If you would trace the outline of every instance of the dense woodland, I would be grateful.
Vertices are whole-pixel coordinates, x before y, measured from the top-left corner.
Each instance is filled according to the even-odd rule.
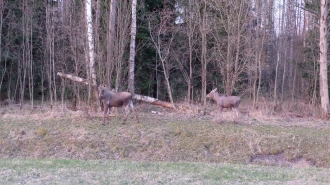
[[[93,72],[97,84],[104,84],[118,91],[132,90],[136,93],[168,101],[182,101],[204,103],[206,94],[214,88],[223,93],[241,96],[252,100],[254,108],[258,107],[258,103],[266,99],[277,104],[284,101],[301,101],[315,105],[320,105],[320,23],[321,5],[319,0],[167,0],[137,0],[136,11],[136,28],[135,47],[131,47],[132,0],[0,0],[0,98],[14,100],[22,105],[26,103],[32,104],[49,102],[54,105],[61,100],[71,100],[76,98],[82,102],[91,102],[91,87],[55,75],[60,72],[77,76],[93,81]],[[133,65],[134,88],[129,88],[130,69]],[[91,2],[91,20],[87,18],[87,2]],[[90,31],[87,23],[91,23],[92,33],[92,41],[88,36]],[[131,59],[132,48],[136,51]]]

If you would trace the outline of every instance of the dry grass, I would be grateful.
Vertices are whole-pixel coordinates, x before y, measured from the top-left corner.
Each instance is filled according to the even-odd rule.
[[[224,164],[228,163],[241,164],[255,164],[299,168],[322,167],[330,168],[330,143],[330,126],[329,122],[313,118],[315,113],[313,108],[297,103],[294,110],[291,104],[282,104],[282,110],[291,110],[291,112],[275,110],[268,104],[260,104],[258,110],[252,110],[245,100],[240,107],[241,115],[239,120],[235,120],[235,113],[227,110],[220,119],[214,103],[209,103],[206,109],[198,105],[189,105],[182,103],[178,104],[178,111],[137,103],[136,108],[140,118],[140,123],[137,123],[132,114],[126,125],[122,125],[122,116],[114,116],[110,118],[110,123],[105,126],[101,126],[103,116],[101,112],[95,114],[87,109],[81,107],[77,112],[58,106],[51,111],[49,107],[41,107],[32,111],[27,105],[22,111],[17,106],[13,105],[0,108],[0,159],[9,158],[59,159],[74,160],[118,160],[141,161],[145,163],[153,162],[188,162],[208,164],[212,163]],[[123,116],[123,110],[118,108],[118,114]]]

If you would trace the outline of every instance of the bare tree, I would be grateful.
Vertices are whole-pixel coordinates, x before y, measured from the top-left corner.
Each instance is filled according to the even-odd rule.
[[[112,82],[112,75],[114,67],[115,62],[114,61],[114,55],[115,47],[114,49],[115,35],[116,31],[115,28],[116,22],[116,18],[117,12],[116,14],[117,6],[117,0],[111,0],[110,3],[108,28],[107,41],[107,57],[106,74],[106,78],[105,82],[110,86]]]
[[[128,48],[130,40],[129,33],[130,33],[129,29],[131,24],[131,12],[130,10],[131,6],[130,2],[126,1],[120,1],[117,6],[118,12],[117,10],[119,16],[117,16],[117,24],[115,38],[114,56],[114,60],[116,71],[116,77],[115,88],[117,92],[122,85],[123,87],[123,82],[122,80],[124,75],[127,75],[122,73],[124,72],[123,66],[128,63],[124,63],[125,61],[124,57],[125,53]],[[127,86],[126,87],[125,85],[124,90],[126,90]]]
[[[23,0],[21,5],[21,9],[23,13],[22,22],[22,30],[23,40],[21,43],[21,58],[20,73],[21,71],[20,80],[20,108],[22,109],[24,102],[26,80],[28,80],[28,86],[30,99],[33,109],[33,75],[32,54],[32,19],[33,9],[32,11],[33,6],[29,6],[27,5],[30,3],[33,5],[33,1],[28,3],[29,0]]]
[[[327,23],[329,11],[328,13],[328,0],[321,0],[321,6],[320,21],[320,25],[319,29],[320,33],[320,44],[319,42],[320,50],[320,90],[321,102],[322,116],[323,120],[328,118],[329,106],[329,102],[328,81],[328,64],[327,60],[328,44],[327,40],[328,38],[328,28]]]
[[[257,11],[258,19],[261,19],[261,22],[258,24],[256,32],[256,48],[255,52],[256,52],[255,56],[256,60],[255,59],[256,73],[257,75],[254,80],[253,97],[253,106],[254,108],[258,107],[258,103],[260,90],[262,81],[262,74],[263,70],[262,63],[262,56],[266,39],[266,32],[267,34],[266,25],[266,21],[267,23],[266,16],[266,6],[263,7],[264,3],[262,3],[262,0],[261,1],[259,0],[257,4]]]
[[[248,32],[250,26],[251,28],[251,18],[250,14],[251,14],[249,7],[251,2],[249,1],[236,1],[227,0],[223,1],[214,1],[214,9],[219,12],[217,15],[217,19],[213,20],[214,27],[212,33],[218,33],[213,36],[215,42],[217,51],[216,53],[217,63],[219,67],[221,75],[223,79],[225,93],[229,95],[232,94],[235,89],[235,84],[239,81],[239,77],[245,70],[247,66],[247,58],[249,48],[245,47],[248,42],[248,38],[252,37],[251,33]]]
[[[168,61],[170,52],[170,48],[175,35],[175,29],[171,29],[170,25],[174,23],[172,22],[171,21],[171,14],[168,12],[164,11],[164,15],[155,13],[148,16],[148,26],[150,34],[150,37],[158,55],[161,62],[161,67],[162,65],[167,91],[171,103],[175,108],[174,104],[171,87],[169,79],[169,71],[168,67],[169,63]],[[161,16],[160,21],[156,20]]]
[[[188,40],[189,58],[189,75],[188,82],[187,97],[188,101],[192,100],[192,87],[193,69],[192,63],[193,59],[194,39],[194,33],[196,29],[196,25],[194,21],[195,10],[193,4],[194,1],[193,0],[189,0],[188,5],[186,16],[185,16],[187,24],[187,32]]]
[[[54,74],[56,69],[55,68],[55,46],[54,42],[55,38],[55,13],[57,9],[58,8],[54,6],[54,2],[52,1],[48,1],[46,7],[46,45],[45,43],[46,48],[44,51],[44,57],[47,62],[46,66],[47,66],[46,72],[47,70],[48,88],[49,98],[51,106],[51,107],[55,104],[57,99],[55,98],[57,97],[56,92],[55,78]]]
[[[279,67],[281,59],[281,53],[283,46],[283,39],[281,36],[281,35],[283,32],[284,25],[283,27],[284,21],[284,10],[285,12],[284,8],[282,8],[282,15],[281,13],[278,19],[279,35],[277,38],[277,48],[276,52],[277,56],[276,61],[275,73],[274,86],[274,92],[273,96],[274,100],[274,105],[276,108],[278,101],[278,94],[277,90],[278,86]],[[284,6],[284,3],[283,2],[282,7]],[[279,10],[281,7],[281,6],[279,6]],[[285,0],[282,1],[285,2]]]
[[[132,0],[132,16],[131,33],[130,51],[129,64],[129,77],[128,84],[129,92],[133,94],[134,94],[134,78],[135,58],[135,47],[136,29],[136,8],[137,0]]]
[[[204,0],[204,1],[197,3],[195,3],[197,12],[197,16],[198,26],[201,38],[201,55],[200,57],[202,72],[201,76],[202,80],[201,99],[202,104],[205,106],[206,104],[206,90],[207,78],[206,80],[207,74],[206,76],[207,70],[207,65],[209,61],[207,57],[207,37],[206,37],[209,31],[209,24],[206,23],[210,20],[208,20],[207,7],[206,1]]]
[[[94,67],[95,60],[94,42],[93,26],[92,17],[92,4],[91,0],[85,0],[85,14],[86,18],[87,34],[87,42],[88,48],[87,52],[88,56],[88,78],[92,83],[93,86],[96,86],[96,73]],[[97,102],[97,91],[95,88],[91,89],[91,86],[89,86],[89,98],[87,99],[90,99],[90,95],[92,89],[93,91],[92,92],[94,95],[94,102]],[[96,107],[98,106],[94,106],[96,112]]]
[[[4,0],[0,2],[0,65],[1,63],[1,59],[3,47],[2,49],[2,36],[3,22],[5,18],[4,16],[4,12],[7,2],[7,0]],[[1,92],[3,80],[5,75],[7,72],[7,64],[5,60],[4,64],[4,68],[1,70],[1,74],[2,72],[0,79],[1,77],[0,82],[0,92]],[[10,98],[9,96],[8,98]],[[8,17],[8,14],[7,15]]]

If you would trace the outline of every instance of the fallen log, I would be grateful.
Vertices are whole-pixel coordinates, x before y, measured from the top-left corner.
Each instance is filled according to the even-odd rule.
[[[138,94],[134,94],[132,98],[141,101],[143,101],[154,105],[163,106],[163,107],[175,109],[174,105],[168,102],[162,101],[152,97],[140,95]],[[89,82],[89,80],[76,76],[75,76],[71,74],[67,74],[59,72],[58,71],[57,75],[64,78],[77,82],[81,83],[85,85],[90,85],[94,86]]]
[[[58,76],[66,78],[73,81],[81,83],[87,85],[91,85],[93,86],[88,80],[77,76],[75,76],[71,74],[66,74],[59,72],[57,74]]]
[[[146,96],[135,94],[133,95],[133,99],[134,99],[150,103],[150,104],[157,105],[165,107],[174,109],[175,107],[169,102],[162,101],[152,97]]]

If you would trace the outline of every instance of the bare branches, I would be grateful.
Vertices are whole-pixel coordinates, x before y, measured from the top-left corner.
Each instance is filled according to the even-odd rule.
[[[320,15],[318,12],[314,11],[304,7],[296,5],[296,7],[300,8],[308,12],[312,15],[319,19]]]

